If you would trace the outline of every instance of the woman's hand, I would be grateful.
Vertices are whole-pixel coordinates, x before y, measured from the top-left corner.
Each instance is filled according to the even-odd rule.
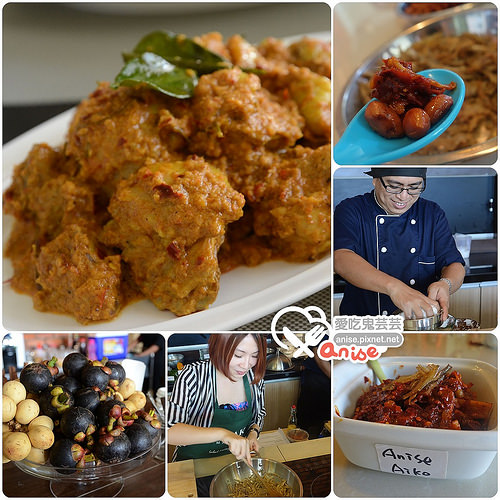
[[[258,439],[257,434],[257,432],[253,429],[252,428],[248,434],[247,439],[249,443],[250,448],[250,452],[251,451],[259,452],[259,445],[257,439]]]
[[[228,445],[230,452],[239,460],[244,460],[250,464],[251,458],[250,452],[251,450],[250,445],[250,441],[246,438],[238,435],[226,429],[225,437],[221,441]]]

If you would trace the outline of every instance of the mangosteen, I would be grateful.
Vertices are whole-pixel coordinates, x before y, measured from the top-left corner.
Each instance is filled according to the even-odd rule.
[[[74,397],[67,389],[59,385],[49,387],[41,394],[38,402],[39,404],[41,413],[50,417],[54,420],[58,420],[66,410],[74,405]]]
[[[47,388],[53,382],[53,375],[47,365],[43,363],[30,363],[23,368],[20,374],[20,382],[25,386],[27,393],[39,393]]]
[[[111,400],[101,401],[95,412],[98,426],[106,428],[109,432],[115,426],[127,427],[133,424],[134,421],[137,417],[130,412],[123,402],[118,400],[110,399]]]
[[[96,410],[99,405],[100,401],[100,391],[90,387],[86,387],[78,390],[74,393],[74,402],[75,406],[86,408],[93,412]]]
[[[76,378],[69,376],[65,374],[62,374],[55,379],[54,382],[56,385],[60,385],[67,389],[70,392],[74,394],[74,393],[82,387],[81,383]]]
[[[117,427],[109,432],[106,428],[102,428],[99,433],[99,438],[96,442],[93,448],[93,454],[99,459],[107,463],[116,463],[121,462],[129,456],[131,449],[131,442],[121,427]]]
[[[62,469],[55,469],[59,472],[65,474],[70,474],[74,472],[66,469],[75,467],[84,460],[85,452],[84,448],[70,439],[66,438],[63,438],[56,441],[50,449],[49,456],[49,460],[52,465],[56,467],[62,467]]]
[[[125,370],[121,364],[117,362],[113,361],[106,361],[105,366],[111,369],[110,379],[110,383],[116,390],[120,384],[125,380],[126,374]]]
[[[65,437],[70,438],[78,442],[83,442],[86,437],[90,437],[96,430],[95,421],[95,416],[89,409],[75,406],[74,407],[67,409],[63,414],[60,421],[60,428]]]
[[[161,425],[160,421],[153,410],[149,413],[143,410],[141,410],[136,412],[137,418],[134,423],[140,425],[146,429],[150,434],[153,439],[154,439],[156,435],[160,432]]]
[[[104,366],[98,362],[94,362],[94,364],[90,364],[84,367],[81,373],[80,379],[84,387],[97,387],[100,391],[105,391],[108,385],[110,378],[111,369]]]
[[[142,425],[138,423],[134,423],[129,427],[126,430],[127,437],[129,438],[131,444],[131,448],[130,455],[134,456],[143,452],[151,448],[153,444],[153,440],[152,436],[146,428]]]
[[[84,355],[78,352],[74,352],[69,354],[64,358],[62,366],[65,374],[72,377],[79,379],[81,373],[84,367],[89,364],[89,359]]]

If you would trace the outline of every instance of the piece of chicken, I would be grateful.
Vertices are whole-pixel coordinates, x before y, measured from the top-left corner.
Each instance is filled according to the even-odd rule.
[[[142,292],[161,310],[167,309],[178,315],[184,315],[207,308],[215,299],[218,292],[220,273],[217,257],[218,250],[224,239],[227,224],[241,217],[244,198],[241,194],[232,189],[223,173],[200,158],[193,157],[182,161],[155,163],[145,166],[126,180],[121,182],[109,205],[112,220],[105,227],[103,237],[105,244],[122,248],[122,257],[130,266],[135,281]]]

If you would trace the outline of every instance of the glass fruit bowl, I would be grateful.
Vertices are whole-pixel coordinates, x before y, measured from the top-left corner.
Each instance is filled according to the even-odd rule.
[[[141,453],[116,464],[108,464],[103,462],[99,465],[86,464],[84,468],[72,468],[54,467],[50,463],[40,464],[25,459],[21,461],[14,462],[17,467],[24,472],[39,478],[50,480],[50,490],[55,497],[73,497],[86,496],[113,497],[118,495],[123,488],[124,480],[134,475],[140,465],[151,460],[160,453],[163,443],[162,431],[154,437],[152,447]]]

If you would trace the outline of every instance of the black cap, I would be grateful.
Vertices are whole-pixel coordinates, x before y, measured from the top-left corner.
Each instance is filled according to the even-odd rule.
[[[416,177],[420,177],[425,180],[426,176],[427,168],[400,167],[393,168],[389,167],[377,167],[372,169],[369,171],[364,173],[374,178],[377,178],[389,176]]]

